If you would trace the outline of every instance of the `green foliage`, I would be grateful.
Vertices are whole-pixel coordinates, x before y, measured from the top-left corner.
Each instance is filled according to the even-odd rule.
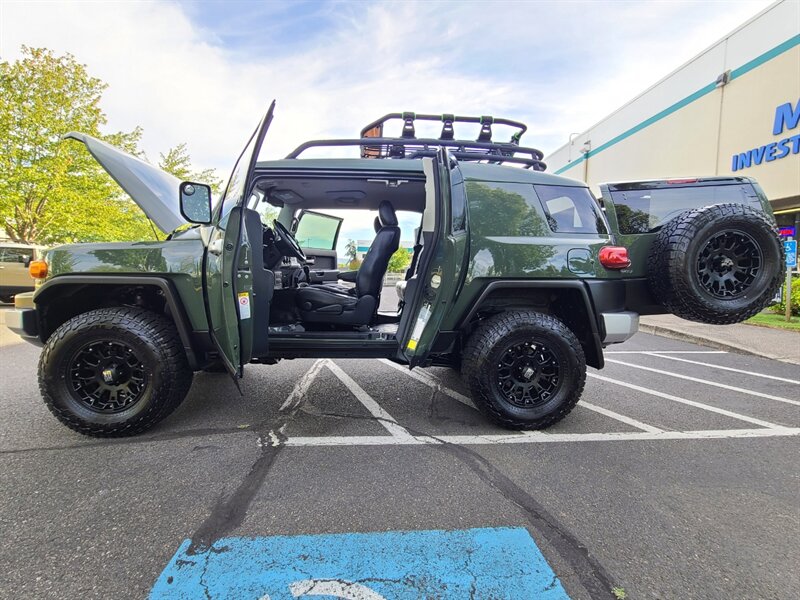
[[[142,211],[122,194],[121,190],[79,143],[61,141],[62,136],[71,131],[79,131],[102,139],[127,151],[137,153],[137,145],[141,137],[141,128],[103,136],[100,130],[107,120],[98,104],[106,84],[88,74],[85,66],[80,64],[69,54],[58,57],[48,50],[23,47],[23,58],[14,63],[0,62],[0,222],[9,238],[18,242],[48,244],[77,241],[95,241],[113,239],[145,239],[153,237],[152,229]]]
[[[411,255],[406,248],[400,247],[397,251],[393,253],[389,260],[387,272],[396,273],[404,272],[411,262]]]
[[[349,239],[345,247],[345,255],[348,259],[351,262],[355,260],[357,255],[357,245],[355,240]]]
[[[149,240],[159,235],[142,211],[119,187],[79,142],[61,140],[64,134],[75,131],[91,135],[127,152],[145,158],[138,147],[142,134],[139,126],[130,132],[102,133],[107,120],[99,104],[106,84],[89,74],[85,65],[78,63],[72,55],[57,56],[48,49],[22,47],[22,59],[12,63],[0,61],[0,226],[13,241],[47,245],[76,242]],[[179,177],[209,184],[218,192],[221,182],[212,170],[193,172],[186,144],[181,144],[161,155],[161,167]]]
[[[205,169],[201,171],[193,171],[191,160],[186,143],[182,143],[170,149],[166,154],[160,153],[159,168],[175,176],[183,181],[190,181],[196,183],[204,183],[210,186],[212,190],[215,194],[219,194],[223,183],[214,169]]]
[[[348,265],[349,269],[354,271],[359,269],[362,263],[362,261],[358,259],[354,259],[350,261]]]
[[[796,316],[800,316],[800,276],[792,276],[791,303],[791,315]],[[782,291],[781,302],[770,306],[771,310],[778,314],[785,315],[786,305],[785,285]]]

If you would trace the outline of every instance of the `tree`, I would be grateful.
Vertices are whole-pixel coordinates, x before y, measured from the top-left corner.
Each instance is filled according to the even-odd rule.
[[[223,182],[214,169],[205,169],[201,171],[192,171],[192,165],[191,158],[188,151],[186,143],[182,143],[168,150],[166,154],[160,153],[159,168],[175,176],[183,181],[191,181],[195,183],[204,183],[210,186],[212,190],[215,194],[219,194],[221,190]]]
[[[408,249],[401,246],[398,250],[393,253],[389,260],[387,272],[398,273],[405,271],[411,261],[411,255]]]
[[[130,201],[80,143],[61,140],[68,131],[79,131],[104,140],[126,151],[141,155],[137,148],[142,132],[138,127],[132,131],[103,134],[100,129],[108,122],[99,104],[106,85],[98,79],[90,76],[85,66],[76,62],[72,55],[56,56],[50,50],[22,47],[22,59],[12,63],[0,61],[0,224],[11,239],[18,242],[50,244],[59,242],[145,239],[153,236],[152,227],[142,211]]]
[[[356,260],[357,254],[357,246],[355,240],[349,239],[345,247],[345,255],[348,260],[348,262],[352,262]]]

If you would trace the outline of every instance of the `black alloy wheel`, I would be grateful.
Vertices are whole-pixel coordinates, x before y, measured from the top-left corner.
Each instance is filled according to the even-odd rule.
[[[709,239],[698,255],[697,266],[697,274],[700,281],[709,294],[716,298],[737,298],[747,293],[761,270],[763,258],[759,245],[747,234],[741,231],[727,230],[718,233]]]
[[[79,349],[68,363],[68,382],[71,395],[89,409],[100,413],[113,414],[129,408],[141,399],[146,388],[148,379],[144,363],[131,346],[119,341],[98,340],[90,343]]]
[[[548,401],[558,390],[561,384],[559,360],[556,354],[544,344],[534,341],[526,341],[511,345],[502,355],[497,367],[497,383],[501,392],[508,402],[516,406],[526,408]]]

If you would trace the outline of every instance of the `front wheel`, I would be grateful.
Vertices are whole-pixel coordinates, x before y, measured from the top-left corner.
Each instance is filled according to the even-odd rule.
[[[481,323],[467,341],[462,358],[462,375],[479,410],[496,423],[509,429],[522,430],[544,429],[563,419],[577,404],[585,384],[586,368],[584,353],[575,335],[564,323],[549,315],[526,311],[509,311],[494,316]]]
[[[191,386],[192,374],[177,332],[172,322],[164,316],[138,308],[119,307],[93,310],[74,317],[63,324],[50,336],[42,352],[39,365],[39,386],[47,408],[65,425],[84,435],[100,437],[118,437],[135,435],[148,429],[166,417],[181,403]]]

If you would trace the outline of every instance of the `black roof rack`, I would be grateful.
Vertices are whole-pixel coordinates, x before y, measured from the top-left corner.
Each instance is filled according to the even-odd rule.
[[[311,140],[299,146],[286,157],[293,160],[310,148],[323,147],[361,146],[361,158],[401,158],[412,159],[435,155],[436,149],[441,147],[452,148],[451,155],[461,161],[483,161],[495,164],[510,163],[519,164],[537,171],[544,171],[543,153],[538,149],[519,146],[520,139],[527,129],[526,125],[518,121],[488,116],[475,117],[457,116],[451,114],[433,115],[406,112],[388,114],[364,127],[358,139]],[[437,121],[442,123],[442,130],[439,138],[416,138],[415,125],[416,120]],[[454,123],[474,123],[482,125],[476,141],[455,139]],[[508,142],[492,142],[492,127],[496,124],[517,128]],[[401,137],[383,137],[384,124],[393,119],[403,120]]]

